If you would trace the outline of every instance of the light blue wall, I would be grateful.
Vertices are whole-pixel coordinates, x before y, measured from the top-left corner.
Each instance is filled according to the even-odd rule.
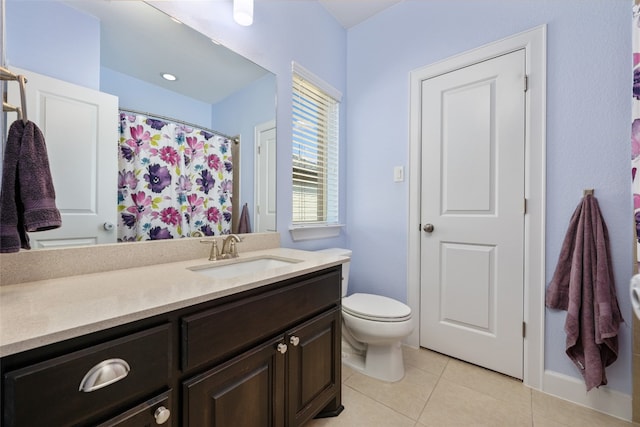
[[[354,290],[376,292],[406,301],[407,285],[408,182],[394,183],[392,172],[395,165],[408,166],[409,71],[542,24],[548,24],[547,156],[546,283],[551,279],[568,222],[582,195],[583,188],[594,188],[609,229],[617,289],[623,316],[629,323],[620,328],[620,357],[607,371],[610,388],[631,394],[631,311],[627,287],[632,273],[632,210],[630,188],[631,42],[631,1],[589,0],[523,0],[517,1],[431,0],[427,2],[402,2],[350,30],[348,34],[347,71],[348,124],[347,135],[347,217],[349,246],[353,249],[351,281]],[[579,373],[565,355],[564,312],[546,311],[545,369],[580,378]]]
[[[100,30],[99,21],[85,14],[56,2],[17,0],[6,0],[6,25],[5,32],[7,36],[5,41],[7,65],[22,68],[63,80],[67,80],[92,89],[99,90],[100,48],[99,50]],[[74,49],[67,48],[74,45]]]
[[[101,66],[100,91],[118,96],[119,107],[131,109],[177,119],[200,126],[216,130],[212,125],[211,115],[212,105],[160,87],[108,68]]]
[[[6,0],[7,25],[6,56],[9,65],[26,69],[86,87],[119,96],[119,106],[172,117],[211,128],[211,105],[164,89],[101,66],[100,61],[100,22],[92,16],[56,1]]]
[[[256,126],[275,119],[276,103],[275,95],[276,91],[276,79],[274,75],[267,74],[242,90],[235,93],[231,96],[215,104],[212,110],[212,124],[213,128],[229,135],[240,135],[241,142],[240,147],[241,170],[240,187],[240,198],[238,208],[248,202],[250,216],[250,224],[255,224],[254,218],[251,216],[254,208],[255,132]]]

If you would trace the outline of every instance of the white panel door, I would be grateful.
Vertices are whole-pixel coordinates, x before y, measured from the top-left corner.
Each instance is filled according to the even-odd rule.
[[[54,230],[28,234],[33,248],[57,247],[98,244],[116,242],[117,206],[117,154],[118,130],[118,97],[28,71],[12,68],[13,72],[26,75],[28,82],[26,86],[28,119],[38,125],[45,137],[52,176],[56,193],[56,204],[62,215],[62,227]],[[20,97],[17,85],[9,85],[8,92],[9,102],[20,106]],[[14,112],[8,119],[9,123],[16,117]]]
[[[255,232],[276,232],[276,133],[275,120],[256,127],[256,141],[257,145],[256,150],[255,191]]]
[[[422,167],[421,222],[421,313],[420,345],[520,379],[523,375],[523,325],[524,220],[525,54],[521,50],[422,81],[421,108]]]

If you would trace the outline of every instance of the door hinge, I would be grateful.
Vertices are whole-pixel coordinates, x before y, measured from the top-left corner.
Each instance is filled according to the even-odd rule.
[[[524,198],[523,203],[523,214],[527,214],[527,200],[528,199]]]
[[[528,83],[529,79],[528,81],[528,75],[525,75],[524,78],[524,92],[527,92],[528,90],[528,85],[529,87]]]
[[[522,322],[522,337],[525,338],[526,336],[526,323],[524,322]]]

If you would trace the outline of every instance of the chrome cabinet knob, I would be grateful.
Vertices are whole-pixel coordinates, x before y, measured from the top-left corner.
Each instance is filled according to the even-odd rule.
[[[283,343],[279,343],[277,346],[277,351],[281,353],[281,354],[285,354],[287,351],[287,345]]]
[[[294,346],[298,346],[300,341],[300,338],[296,336],[291,336],[290,339],[290,343]]]
[[[428,233],[430,233],[434,231],[434,225],[429,223],[424,225],[423,230],[424,231]]]
[[[163,424],[169,419],[171,414],[169,409],[168,409],[163,406],[160,407],[155,410],[154,415],[154,419],[155,417],[156,424]]]

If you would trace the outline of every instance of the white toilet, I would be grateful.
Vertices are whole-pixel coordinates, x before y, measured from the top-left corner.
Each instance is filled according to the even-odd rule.
[[[342,335],[342,362],[346,365],[369,376],[382,380],[392,382],[401,380],[404,375],[404,366],[401,341],[411,333],[414,329],[410,307],[394,299],[378,295],[359,293],[347,296],[350,262],[343,263],[342,280],[342,316],[343,320]],[[335,248],[320,251],[343,256],[351,256],[351,250]]]

